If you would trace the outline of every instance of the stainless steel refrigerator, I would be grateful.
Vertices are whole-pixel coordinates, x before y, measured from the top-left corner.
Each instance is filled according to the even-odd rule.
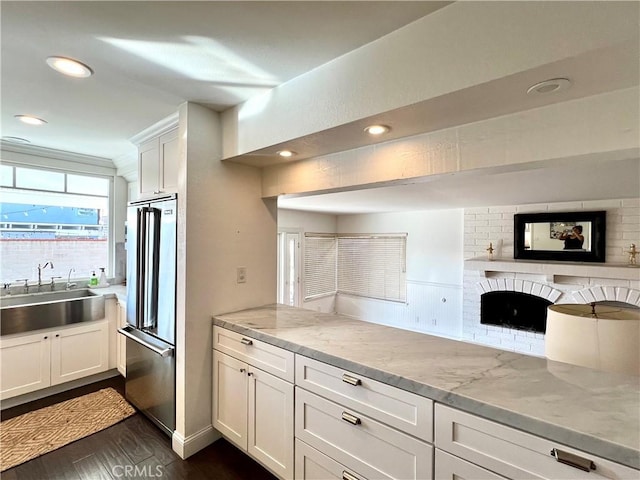
[[[176,258],[177,195],[169,195],[152,200],[132,202],[128,206],[126,239],[127,259],[127,325],[118,332],[126,337],[126,370],[125,393],[126,398],[171,437],[175,428],[175,394]]]

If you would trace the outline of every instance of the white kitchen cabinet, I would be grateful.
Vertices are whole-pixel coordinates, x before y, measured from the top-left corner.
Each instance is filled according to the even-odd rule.
[[[432,478],[433,456],[433,446],[391,427],[375,419],[306,391],[296,386],[295,407],[295,436],[316,449],[367,478],[385,479],[424,480]]]
[[[291,359],[284,362],[290,365],[290,372],[283,372],[282,376],[293,378],[293,354],[268,344],[241,336],[237,333],[214,327],[213,377],[213,399],[212,420],[213,426],[232,442],[281,478],[286,479],[293,479],[294,455],[294,430],[293,426],[294,394],[293,384],[275,375],[256,367],[253,363],[267,363],[290,355]],[[219,348],[236,353],[242,360],[223,353]]]
[[[247,427],[248,421],[248,385],[247,364],[214,349],[213,356],[213,426],[229,440],[246,452],[248,443],[247,439],[248,433]]]
[[[116,367],[122,376],[126,378],[126,337],[116,333],[115,337],[116,347]],[[126,326],[126,303],[118,301],[117,306],[116,325],[116,329]]]
[[[138,181],[140,197],[155,195],[163,193],[173,193],[177,192],[179,153],[178,130],[177,128],[151,139],[140,145],[138,151]]]
[[[109,354],[109,323],[107,319],[94,322],[89,322],[61,328],[44,330],[24,335],[14,335],[0,339],[0,348],[2,399],[6,399],[108,370]]]
[[[565,480],[604,479],[640,479],[640,471],[624,466],[525,432],[520,431],[477,416],[436,403],[435,414],[435,444],[437,448],[500,476],[510,479],[561,479]],[[573,461],[586,461],[588,471],[563,463],[558,462],[552,452],[559,451],[573,457]],[[436,455],[436,473],[447,471],[438,465],[438,455]],[[452,478],[446,473],[435,477],[439,480]],[[460,471],[458,475],[466,479],[464,472]]]
[[[43,333],[39,332],[34,334],[20,335],[13,335],[8,338],[0,338],[0,357],[1,379],[0,384],[1,388],[0,398],[4,399],[27,393],[50,386],[50,366],[51,332]]]
[[[106,319],[101,321],[84,323],[77,326],[68,328],[53,332],[51,339],[51,385],[55,385],[108,370],[109,352],[109,323]]]
[[[437,480],[482,479],[483,480],[506,480],[505,478],[453,455],[447,453],[437,448],[435,454],[435,469],[434,478]]]
[[[366,480],[364,476],[359,475],[352,470],[347,468],[341,464],[298,439],[295,440],[295,480]]]
[[[295,364],[295,381],[296,385],[345,406],[372,417],[390,426],[428,442],[433,442],[433,400],[415,394],[327,364],[298,354]]]
[[[295,356],[295,427],[296,445],[301,445],[301,451],[296,453],[296,479],[303,480],[321,478],[365,479],[404,479],[425,480],[433,478],[433,401],[428,399],[355,373],[300,355]]]

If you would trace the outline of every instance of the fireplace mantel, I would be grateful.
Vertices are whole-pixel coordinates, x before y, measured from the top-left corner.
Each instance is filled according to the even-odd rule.
[[[554,282],[554,276],[561,276],[588,277],[627,280],[640,280],[640,268],[631,267],[626,264],[606,263],[602,264],[592,263],[558,262],[506,259],[502,258],[494,260],[489,260],[485,257],[476,257],[465,260],[464,265],[465,270],[479,271],[482,277],[486,277],[488,272],[502,272],[531,274],[545,276],[549,282]]]

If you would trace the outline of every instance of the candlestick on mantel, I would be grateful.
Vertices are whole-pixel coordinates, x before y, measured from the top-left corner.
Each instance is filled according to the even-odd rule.
[[[629,254],[629,261],[628,266],[634,267],[638,267],[637,263],[636,256],[639,252],[637,251],[635,243],[630,245],[630,250],[626,252]]]
[[[492,242],[490,242],[489,246],[486,250],[488,253],[488,259],[491,261],[495,260],[494,259],[494,251],[495,249],[493,247]]]

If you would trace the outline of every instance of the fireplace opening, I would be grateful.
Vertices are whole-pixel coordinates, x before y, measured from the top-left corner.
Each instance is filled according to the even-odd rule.
[[[495,291],[481,295],[481,324],[501,326],[515,329],[531,331],[545,334],[546,328],[547,307],[553,302],[538,296],[512,291]]]

